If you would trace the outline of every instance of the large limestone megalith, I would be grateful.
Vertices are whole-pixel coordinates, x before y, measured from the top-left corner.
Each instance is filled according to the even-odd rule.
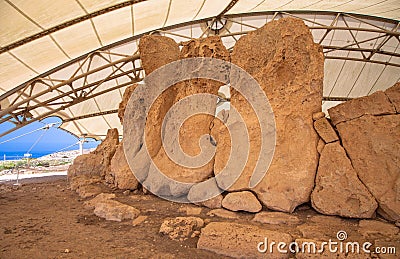
[[[147,114],[143,100],[156,93],[157,89],[144,85],[140,82],[127,88],[119,108],[119,115],[124,117],[123,123],[124,131],[124,151],[130,167],[140,181],[143,181],[147,176],[150,161],[146,155],[147,150],[153,158],[158,152],[161,146],[161,126],[165,115],[172,105],[176,95],[175,89],[171,88],[159,95],[151,106]],[[178,44],[170,38],[162,36],[151,35],[147,35],[142,37],[139,43],[140,56],[143,68],[147,76],[156,70],[169,63],[180,59],[180,50]],[[134,92],[136,99],[129,100]],[[145,143],[147,149],[143,148]],[[130,107],[129,111],[126,107]],[[146,138],[146,143],[143,142]]]
[[[178,142],[184,153],[190,156],[196,156],[200,154],[201,150],[199,145],[199,141],[202,136],[210,135],[216,107],[218,91],[223,83],[207,79],[198,78],[200,79],[193,79],[176,84],[176,96],[174,102],[175,106],[180,102],[185,101],[185,105],[173,110],[167,115],[166,120],[173,120],[182,116],[182,114],[188,111],[197,110],[199,105],[204,106],[201,108],[209,114],[197,114],[190,117],[181,125],[176,125],[172,123],[166,126],[165,131],[179,131],[178,138],[169,138],[163,139],[165,146],[160,148],[158,153],[153,160],[155,166],[150,166],[149,175],[143,185],[151,191],[166,196],[179,196],[185,194],[189,191],[190,186],[183,188],[179,185],[171,184],[165,177],[158,175],[157,170],[161,171],[165,175],[174,180],[187,183],[195,183],[203,181],[212,176],[214,163],[214,158],[200,167],[192,168],[182,166],[168,157],[167,150],[171,153],[176,153],[171,143]],[[222,43],[218,36],[197,39],[184,43],[181,53],[181,58],[203,57],[221,59],[229,62],[230,57],[229,53]],[[207,97],[200,96],[201,102],[191,102],[190,98],[197,94],[210,94],[216,96],[211,99]],[[208,136],[206,145],[211,145],[211,137]]]
[[[333,123],[335,123],[345,150],[359,178],[368,189],[377,201],[379,206],[378,211],[382,216],[391,221],[400,221],[400,115],[396,109],[398,107],[400,98],[400,84],[397,84],[383,92],[379,91],[371,95],[351,100],[334,107],[328,110]]]
[[[77,176],[98,177],[104,178],[110,169],[111,160],[115,153],[119,140],[118,129],[109,129],[107,133],[106,138],[99,144],[95,150],[88,154],[81,155],[74,159],[73,164],[69,167],[68,172],[68,178],[71,179]]]
[[[261,28],[251,32],[240,38],[234,47],[231,57],[232,62],[247,71],[258,81],[268,98],[274,113],[276,126],[276,144],[275,153],[270,167],[264,179],[258,184],[254,190],[262,203],[271,209],[282,211],[291,212],[300,204],[309,201],[314,182],[318,161],[317,145],[318,137],[313,127],[312,114],[321,111],[324,60],[321,46],[314,43],[310,30],[301,20],[292,18],[285,18],[268,23]],[[231,105],[235,107],[245,119],[250,137],[250,155],[244,171],[232,190],[242,190],[248,188],[248,183],[256,164],[260,148],[260,130],[256,116],[239,92],[233,91],[231,98]]]

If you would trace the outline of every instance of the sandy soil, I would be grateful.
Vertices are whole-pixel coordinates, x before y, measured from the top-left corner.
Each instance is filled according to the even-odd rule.
[[[197,238],[187,240],[183,242],[174,241],[158,233],[161,224],[167,215],[172,217],[180,215],[177,211],[181,205],[168,202],[146,194],[142,200],[136,200],[119,193],[120,200],[141,210],[141,215],[148,215],[147,224],[143,223],[137,226],[132,226],[131,221],[119,222],[106,221],[94,215],[92,211],[85,209],[81,200],[76,193],[68,190],[66,177],[45,177],[24,180],[23,185],[19,190],[13,190],[11,185],[3,186],[0,195],[0,258],[151,258],[209,258],[216,257],[216,255],[196,248]]]
[[[195,248],[199,238],[190,238],[182,242],[171,240],[166,236],[159,233],[159,229],[164,219],[180,216],[187,216],[182,212],[178,212],[179,208],[196,205],[179,204],[163,200],[150,194],[144,195],[144,193],[125,195],[120,191],[116,191],[116,200],[135,207],[148,217],[145,221],[135,227],[130,220],[121,222],[106,221],[94,215],[92,210],[86,209],[83,204],[86,199],[82,199],[74,192],[69,190],[66,176],[53,176],[21,180],[23,184],[19,189],[10,182],[0,185],[0,258],[225,258],[219,255]],[[302,206],[294,213],[301,221],[302,226],[306,225],[305,231],[309,238],[316,238],[320,235],[327,235],[334,238],[338,230],[345,229],[352,240],[366,240],[359,234],[358,221],[349,219],[342,223],[330,226],[329,222],[324,218],[317,223],[310,223],[317,213],[308,206]],[[238,213],[240,219],[230,220],[207,216],[208,208],[203,208],[199,217],[209,221],[233,221],[256,225],[272,230],[276,230],[291,234],[294,238],[302,238],[302,234],[297,226],[264,224],[252,222],[254,214],[246,213]],[[393,241],[400,247],[400,234],[394,240],[385,236],[372,236],[368,240],[373,243],[378,239],[385,241]],[[108,187],[104,186],[104,192],[112,192]],[[384,258],[399,258],[394,255]]]

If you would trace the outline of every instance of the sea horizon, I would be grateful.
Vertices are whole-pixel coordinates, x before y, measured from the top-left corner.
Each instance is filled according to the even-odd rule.
[[[25,158],[24,156],[26,152],[27,151],[1,151],[0,149],[0,159],[1,161],[8,160],[19,160]],[[32,155],[31,158],[39,158],[43,156],[51,154],[57,152],[55,151],[38,151],[34,152],[29,153]],[[73,149],[69,150],[63,150],[65,151],[69,151],[78,150],[76,149]]]

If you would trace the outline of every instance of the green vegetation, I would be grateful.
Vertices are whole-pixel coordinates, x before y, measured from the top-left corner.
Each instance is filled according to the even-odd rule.
[[[26,161],[24,160],[19,160],[17,161],[4,161],[0,163],[0,170],[7,170],[17,167],[26,166]]]
[[[62,165],[70,164],[73,161],[70,159],[61,160],[53,159],[55,160],[50,160],[24,159],[20,159],[22,160],[12,161],[0,161],[0,171],[5,170],[9,170],[18,167],[46,167]]]

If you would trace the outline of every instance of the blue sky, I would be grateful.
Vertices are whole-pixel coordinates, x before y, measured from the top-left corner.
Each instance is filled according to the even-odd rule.
[[[40,141],[35,145],[30,153],[36,153],[41,152],[52,153],[64,148],[77,142],[78,140],[75,136],[63,130],[53,127],[46,131]],[[38,139],[43,134],[44,130],[39,130],[33,133],[0,145],[0,154],[12,152],[27,152]],[[34,122],[1,138],[0,139],[0,143],[4,141],[40,128],[49,123],[59,122],[61,120],[57,118],[48,118],[40,122]],[[0,132],[2,133],[11,128],[12,124],[8,122],[0,123]],[[96,146],[98,142],[93,142],[89,143],[85,143],[83,148],[88,148]],[[78,144],[68,149],[69,150],[79,149]]]

